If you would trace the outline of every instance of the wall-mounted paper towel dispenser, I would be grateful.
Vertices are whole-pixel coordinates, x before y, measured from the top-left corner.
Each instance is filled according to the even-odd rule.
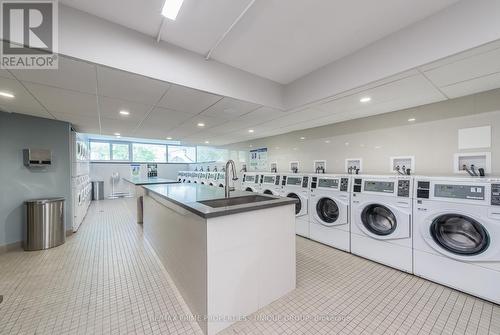
[[[33,149],[23,149],[23,155],[24,165],[28,167],[41,167],[50,166],[52,163],[52,154],[51,150],[45,149]]]

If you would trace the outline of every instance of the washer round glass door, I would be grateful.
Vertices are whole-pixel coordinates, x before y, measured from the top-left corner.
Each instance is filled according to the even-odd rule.
[[[245,190],[245,191],[252,192],[254,191],[249,187],[248,186]]]
[[[298,201],[295,205],[295,213],[296,215],[299,214],[302,208],[302,202],[300,198],[297,194],[293,193],[290,193],[286,196],[289,198],[293,198],[298,200]]]
[[[263,192],[263,194],[272,195],[273,195],[272,191],[267,189]]]
[[[433,220],[430,229],[431,236],[438,245],[448,251],[454,254],[470,256],[480,254],[488,248],[490,239],[487,231],[481,223],[467,216],[458,214],[446,214],[438,217]]]
[[[333,199],[324,197],[317,202],[316,207],[316,212],[318,216],[324,224],[329,225],[335,223],[338,219],[340,215],[340,211],[338,205]]]
[[[396,230],[397,226],[397,220],[393,212],[388,208],[380,204],[372,204],[365,207],[362,212],[361,216],[362,222],[365,228],[372,233],[379,236],[386,236],[392,234]]]

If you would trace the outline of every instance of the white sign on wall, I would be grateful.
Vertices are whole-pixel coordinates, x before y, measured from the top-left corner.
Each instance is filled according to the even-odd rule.
[[[481,126],[483,127],[464,128],[458,130],[458,146],[459,150],[464,149],[491,148],[491,126]]]
[[[250,150],[249,169],[248,171],[265,171],[267,170],[268,162],[268,152],[267,148],[262,148],[258,149]]]

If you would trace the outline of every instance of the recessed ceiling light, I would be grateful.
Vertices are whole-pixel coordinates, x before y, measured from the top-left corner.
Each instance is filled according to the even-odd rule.
[[[249,129],[248,132],[250,133],[254,133],[254,130],[253,129]]]
[[[305,137],[300,137],[301,140],[305,140]]]
[[[249,147],[253,147],[254,146],[250,144]]]
[[[198,123],[197,126],[199,127],[203,127],[206,125],[203,123]]]
[[[361,104],[362,103],[366,103],[371,101],[371,97],[364,97],[360,99]]]
[[[376,146],[373,148],[377,149],[381,149],[381,146]]]
[[[211,143],[208,141],[203,142],[206,144],[207,144]]]
[[[0,92],[0,96],[7,98],[13,98],[16,97],[12,94],[7,92],[1,91]]]
[[[167,140],[172,140],[174,138],[170,137],[166,137]]]
[[[121,134],[119,133],[114,133],[115,136],[121,136]]]
[[[327,144],[331,142],[330,140],[326,140],[325,143],[327,143]]]
[[[345,142],[345,146],[349,146],[349,142]]]
[[[407,120],[409,121],[407,122],[413,122],[417,120],[415,118],[411,118]]]
[[[124,115],[125,116],[130,115],[130,112],[129,111],[121,110],[120,113],[120,115]]]
[[[163,5],[162,11],[162,15],[169,19],[174,20],[175,20],[182,5],[184,0],[165,0],[164,7]]]

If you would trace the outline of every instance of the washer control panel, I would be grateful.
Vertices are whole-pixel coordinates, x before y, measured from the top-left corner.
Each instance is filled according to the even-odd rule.
[[[398,197],[409,197],[410,195],[410,180],[404,179],[406,180],[398,180],[398,191],[397,193]]]
[[[356,178],[355,180],[354,178],[353,191],[355,193],[360,193],[362,189],[362,179],[358,178]]]
[[[311,184],[311,189],[315,189],[317,186],[317,182],[318,178],[316,177],[312,177]]]
[[[500,206],[500,184],[491,184],[491,205]]]
[[[278,186],[280,185],[280,176],[278,175],[276,176],[275,185]]]
[[[307,176],[303,177],[302,186],[303,188],[307,188],[309,183],[309,178],[310,177]]]
[[[349,178],[341,178],[340,181],[340,186],[339,190],[343,192],[348,192]]]
[[[430,182],[426,181],[418,181],[417,186],[417,198],[424,199],[429,199],[430,193]]]

